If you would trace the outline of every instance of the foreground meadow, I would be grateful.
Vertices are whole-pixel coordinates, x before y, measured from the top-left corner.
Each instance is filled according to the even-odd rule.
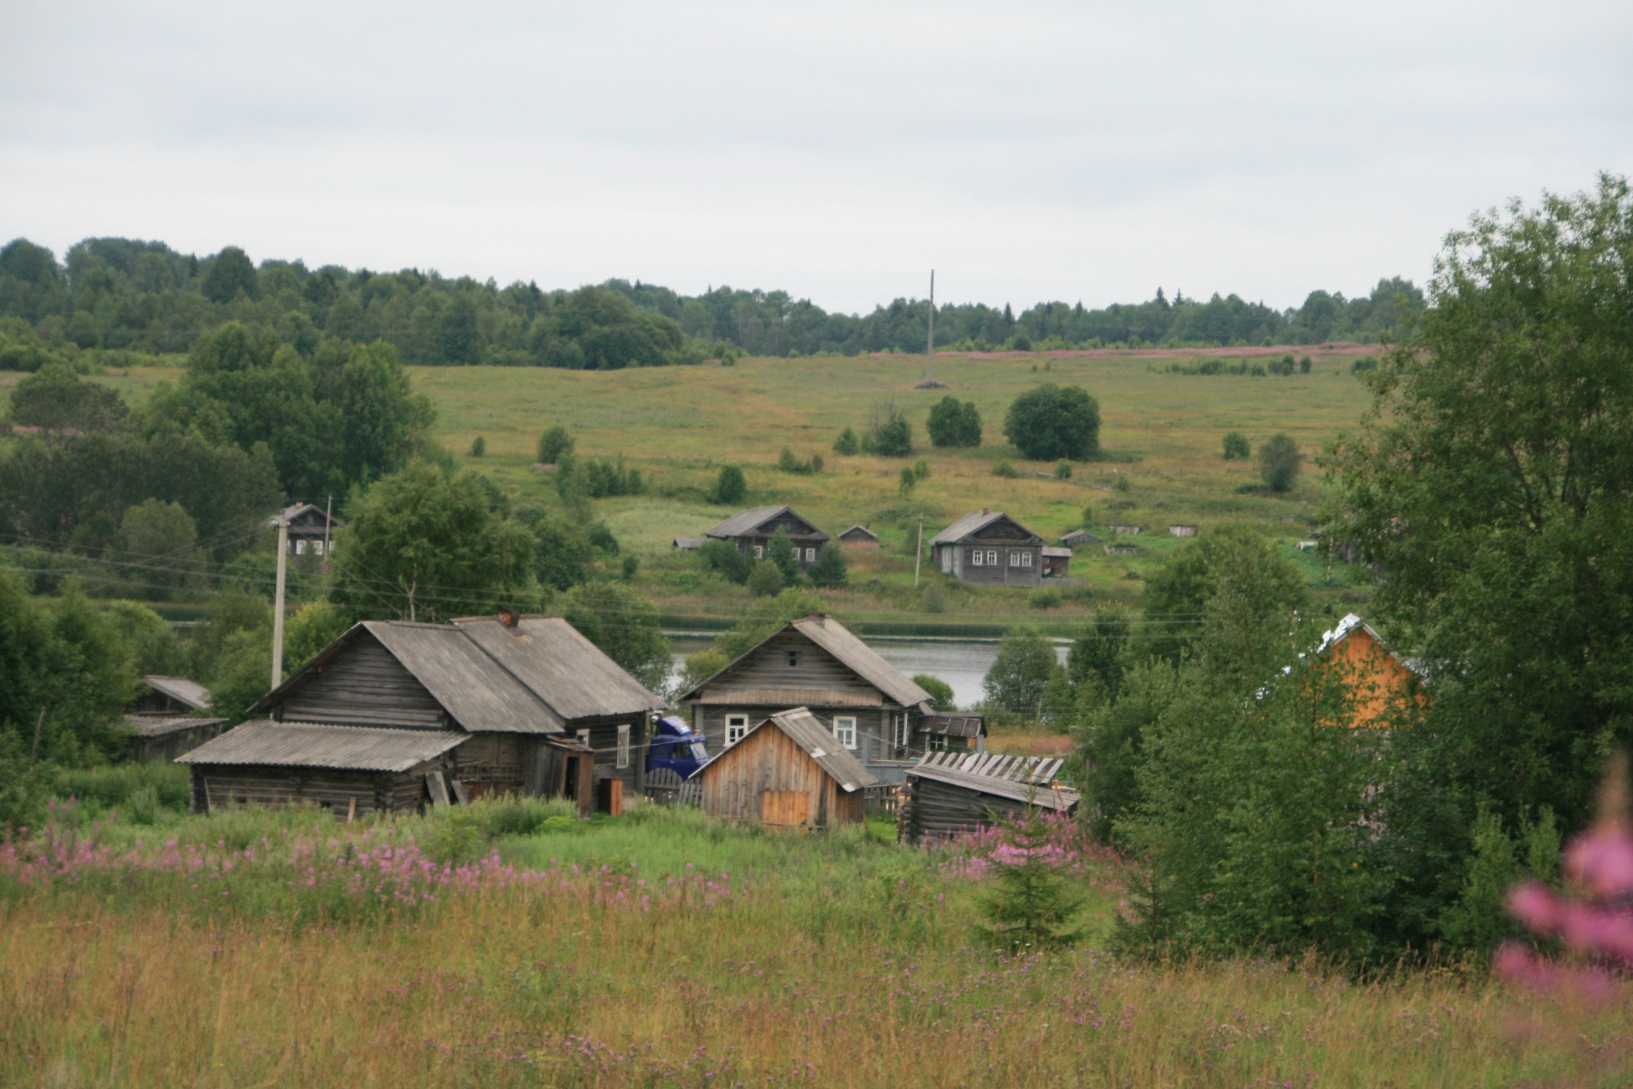
[[[1089,937],[1072,951],[1021,958],[999,957],[976,938],[980,899],[989,889],[980,842],[933,854],[897,847],[879,825],[821,838],[765,834],[655,807],[583,825],[547,806],[478,806],[461,815],[341,826],[313,813],[241,813],[207,820],[159,814],[149,826],[60,810],[51,827],[0,848],[0,1085],[30,1086],[723,1086],[802,1084],[846,1086],[1411,1086],[1561,1084],[1582,1076],[1620,1085],[1628,1002],[1580,1009],[1510,991],[1464,972],[1403,970],[1358,982],[1339,973],[1254,960],[1157,968],[1116,961],[1104,949],[1124,864],[1074,840],[1065,842],[1069,878],[1088,896]]]

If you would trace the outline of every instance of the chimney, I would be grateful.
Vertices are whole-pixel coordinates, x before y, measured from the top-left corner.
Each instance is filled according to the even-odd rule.
[[[514,634],[520,634],[518,628],[518,616],[514,609],[506,607],[500,609],[497,615],[497,619],[500,624]]]
[[[981,516],[986,516],[990,514],[990,508],[983,507],[981,511]]]

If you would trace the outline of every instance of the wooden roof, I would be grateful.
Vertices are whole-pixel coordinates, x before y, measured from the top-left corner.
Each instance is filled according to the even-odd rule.
[[[780,730],[804,750],[847,793],[866,787],[876,785],[878,781],[820,720],[805,707],[801,706],[772,715],[752,728],[736,744],[741,745],[755,732],[769,726]],[[705,766],[705,772],[716,762]]]
[[[932,538],[929,544],[933,547],[937,545],[959,543],[1001,522],[1007,522],[1018,531],[1017,538],[1040,544],[1042,539],[1014,519],[1002,512],[976,512],[964,516]]]
[[[824,614],[814,614],[791,622],[770,634],[730,664],[680,697],[681,701],[718,703],[725,702],[822,706],[883,706],[883,700],[874,700],[856,693],[816,692],[803,689],[756,685],[751,689],[732,689],[728,677],[737,666],[753,657],[769,642],[790,630],[798,632],[832,656],[857,676],[899,706],[910,707],[929,702],[933,697],[886,661],[836,620]],[[738,694],[751,691],[757,695],[754,699],[743,698]],[[789,696],[818,697],[794,699]]]
[[[132,713],[124,716],[125,723],[136,736],[145,737],[158,737],[195,728],[219,725],[228,719],[218,717],[170,716]]]
[[[1007,756],[989,753],[953,753],[930,753],[922,762],[905,770],[906,778],[925,778],[1016,801],[1029,802],[1040,808],[1064,811],[1078,805],[1082,798],[1077,792],[1052,784],[1063,762],[1057,758]]]
[[[1071,558],[1073,554],[1069,547],[1058,547],[1046,546],[1041,549],[1041,555],[1047,558]]]
[[[772,532],[762,532],[766,524],[786,514],[804,525],[809,530],[788,535],[824,541],[829,539],[827,534],[786,505],[775,505],[748,509],[730,517],[704,533],[708,538],[727,539],[759,535],[770,536]]]
[[[849,540],[878,541],[878,536],[863,525],[857,524],[839,533],[839,539],[843,541]]]
[[[143,675],[141,682],[156,691],[194,709],[205,710],[209,708],[211,700],[210,693],[203,685],[186,678],[161,675]]]
[[[275,526],[277,517],[281,516],[287,521],[290,533],[295,536],[323,536],[328,530],[343,528],[346,522],[337,517],[327,517],[327,526],[325,509],[310,503],[297,503],[283,509],[268,523]]]
[[[664,701],[649,691],[560,616],[525,615],[518,619],[516,633],[506,629],[493,617],[457,619],[453,623],[526,686],[564,720],[635,713],[664,707]]]
[[[983,736],[987,733],[983,715],[953,712],[933,712],[925,716],[923,722],[924,731],[933,735],[971,738]]]
[[[1079,529],[1063,535],[1061,539],[1062,544],[1068,545],[1100,543],[1101,538],[1087,530]]]
[[[401,772],[432,759],[466,741],[469,735],[455,732],[249,721],[177,758],[178,763],[213,765],[258,765],[325,768],[389,772]]]

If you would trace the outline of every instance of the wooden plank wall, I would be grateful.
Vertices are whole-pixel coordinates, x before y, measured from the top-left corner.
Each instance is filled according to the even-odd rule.
[[[192,768],[193,806],[195,812],[217,812],[237,806],[254,805],[277,809],[296,804],[317,805],[343,817],[355,802],[355,814],[361,816],[375,811],[402,812],[417,810],[425,797],[424,774],[442,767],[440,759],[400,773],[256,766],[196,765]]]
[[[739,707],[696,704],[692,720],[693,729],[703,733],[710,754],[718,754],[725,750],[726,715],[731,714],[746,714],[751,727],[773,714],[790,709],[786,706],[757,706]],[[862,760],[887,758],[881,746],[876,744],[865,750],[862,740],[863,734],[889,739],[888,713],[874,708],[842,708],[810,707],[811,712],[831,731],[833,716],[838,715],[854,715],[857,720],[858,737],[857,757]]]
[[[342,724],[435,728],[444,727],[446,717],[441,707],[420,682],[366,631],[335,656],[322,670],[288,695],[275,713],[278,720]]]
[[[769,727],[759,730],[708,765],[702,773],[702,808],[707,815],[756,822],[769,820],[764,810],[766,794],[802,793],[808,797],[806,812],[812,826],[827,827],[864,820],[861,791],[848,794],[794,741],[777,728]],[[785,798],[779,800],[784,815],[791,803]]]

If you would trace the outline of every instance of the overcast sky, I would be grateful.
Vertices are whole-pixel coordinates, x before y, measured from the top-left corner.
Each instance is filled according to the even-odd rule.
[[[1023,3],[499,3],[0,0],[0,241],[22,234],[59,252],[87,235],[153,238],[201,255],[237,243],[256,260],[274,257],[384,269],[410,266],[557,288],[625,276],[696,293],[711,285],[784,289],[831,309],[860,310],[923,289],[934,266],[940,300],[1024,304],[1046,298],[1096,305],[1149,298],[1158,286],[1196,296],[1232,291],[1282,307],[1317,287],[1363,294],[1383,275],[1425,279],[1442,236],[1479,207],[1591,186],[1596,170],[1633,174],[1633,3],[1623,0],[1318,3]]]

